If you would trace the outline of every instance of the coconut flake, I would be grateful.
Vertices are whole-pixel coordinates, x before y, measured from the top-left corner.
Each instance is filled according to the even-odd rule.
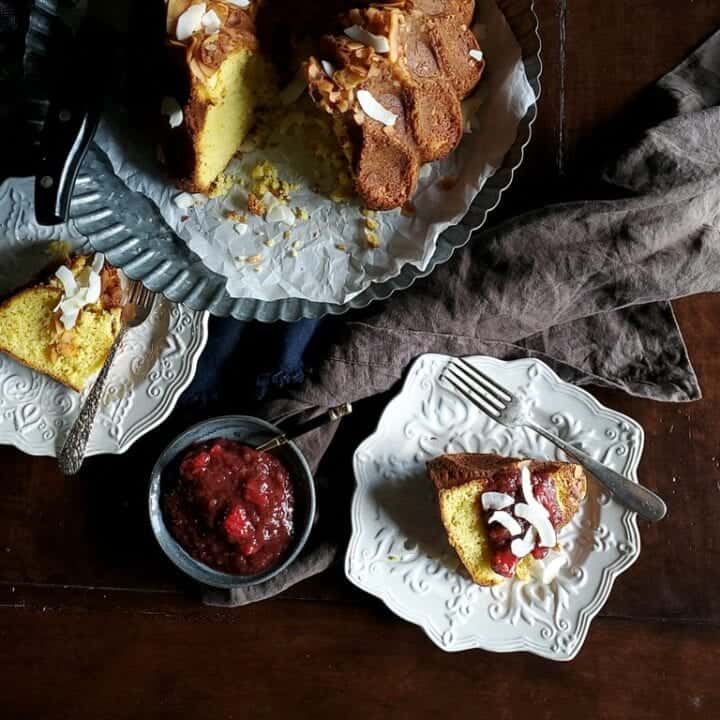
[[[471,49],[469,52],[470,57],[478,62],[483,62],[484,60],[484,53],[480,50],[475,49]]]
[[[203,15],[202,18],[201,23],[207,34],[212,35],[218,32],[222,27],[222,22],[220,18],[214,10],[210,10]]]
[[[103,268],[105,263],[105,257],[103,253],[98,252],[94,256],[90,266],[92,271],[99,274]]]
[[[430,163],[426,163],[421,166],[418,176],[419,180],[424,180],[430,176],[432,172],[432,168]]]
[[[516,516],[527,521],[536,529],[539,536],[539,545],[542,547],[553,547],[557,544],[557,539],[555,531],[547,515],[538,507],[538,503],[533,504],[517,503],[514,508],[514,512]]]
[[[481,499],[482,508],[485,510],[501,510],[515,503],[513,496],[506,493],[489,491],[482,494]]]
[[[226,0],[226,2],[228,2],[241,8],[245,9],[249,7],[251,3],[250,0]]]
[[[377,101],[369,91],[360,89],[357,93],[357,99],[363,111],[371,118],[387,126],[394,126],[398,116],[385,108]]]
[[[567,556],[563,553],[549,553],[544,560],[537,560],[532,566],[531,571],[536,580],[544,584],[549,584],[555,580],[558,575],[561,568],[567,564],[568,560]]]
[[[100,299],[101,293],[101,278],[97,273],[93,272],[89,276],[87,289],[85,299],[87,303],[95,303]]]
[[[371,33],[361,26],[357,25],[353,25],[344,31],[345,35],[354,40],[374,49],[377,53],[384,54],[389,53],[390,45],[387,37],[376,35]]]
[[[177,207],[181,209],[188,209],[194,205],[194,201],[193,197],[190,193],[184,192],[178,195],[174,198],[174,202]]]
[[[529,505],[537,506],[545,515],[549,517],[549,513],[543,504],[539,502],[535,496],[532,484],[531,474],[527,465],[522,465],[520,468],[520,472],[521,484],[525,501]]]
[[[178,41],[184,41],[188,39],[202,27],[204,17],[206,13],[206,2],[190,5],[178,18],[176,29],[176,37]]]
[[[535,546],[536,538],[536,533],[534,528],[530,527],[522,538],[516,538],[511,543],[511,551],[517,558],[521,559],[531,553]]]
[[[86,266],[75,277],[69,268],[63,266],[56,271],[56,275],[63,286],[63,295],[54,310],[60,313],[60,320],[66,330],[74,327],[80,313],[84,306],[95,303],[101,298],[102,286],[100,272],[104,264],[104,255],[96,252],[91,264]]]
[[[321,65],[326,75],[331,77],[335,74],[336,69],[333,64],[327,61],[321,60]]]
[[[184,115],[181,107],[178,101],[172,97],[167,96],[163,98],[161,105],[161,114],[167,116],[170,126],[173,128],[177,127],[182,124]]]
[[[506,528],[512,536],[520,535],[522,532],[522,528],[515,518],[506,511],[501,510],[493,513],[488,520],[488,525],[496,522]]]
[[[76,324],[79,315],[80,309],[70,312],[66,313],[62,313],[60,317],[60,321],[66,330],[72,329]]]
[[[55,275],[62,284],[65,295],[69,296],[75,294],[77,287],[77,283],[71,270],[63,264],[56,270]]]
[[[290,208],[285,204],[278,202],[274,202],[269,207],[266,214],[266,220],[269,222],[277,222],[292,226],[295,224],[296,217]]]

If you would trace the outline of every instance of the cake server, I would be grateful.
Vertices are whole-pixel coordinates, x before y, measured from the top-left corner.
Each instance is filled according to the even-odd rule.
[[[665,502],[656,494],[639,484],[631,481],[534,422],[522,402],[509,391],[487,375],[460,357],[444,369],[441,378],[484,413],[497,422],[508,427],[527,427],[551,442],[588,470],[597,481],[612,493],[613,497],[623,506],[633,511],[646,520],[659,521],[666,515],[667,509]]]
[[[48,79],[52,94],[40,140],[39,157],[35,180],[35,210],[37,222],[42,225],[54,225],[68,221],[70,202],[77,175],[99,123],[102,105],[99,81],[98,65],[102,64],[103,50],[98,40],[99,34],[87,18],[88,9],[86,0],[57,0],[49,6],[57,12],[54,18],[48,13],[48,22],[52,22],[51,45],[51,61],[47,68],[52,77]]]

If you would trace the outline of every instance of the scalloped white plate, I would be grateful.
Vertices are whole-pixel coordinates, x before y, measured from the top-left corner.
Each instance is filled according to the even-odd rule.
[[[570,561],[551,584],[514,580],[486,589],[471,582],[448,543],[438,516],[434,491],[424,471],[427,460],[447,452],[492,452],[504,455],[566,459],[555,447],[529,430],[504,428],[439,382],[439,374],[450,358],[446,355],[424,355],[413,364],[400,394],[387,405],[376,431],[355,451],[354,464],[357,487],[352,506],[353,531],[346,556],[345,573],[351,582],[382,600],[399,617],[419,625],[441,650],[456,651],[477,648],[496,652],[527,651],[553,660],[570,661],[580,651],[592,620],[606,602],[615,579],[636,560],[641,550],[636,514],[619,506],[592,480],[578,514],[558,538]],[[536,421],[635,481],[644,441],[643,429],[633,420],[600,404],[588,393],[559,379],[545,364],[532,358],[507,362],[487,357],[473,357],[468,360],[527,401]]]
[[[180,396],[195,375],[198,360],[207,342],[209,313],[193,311],[158,297],[151,315],[142,326],[129,331],[114,363],[88,447],[88,455],[123,453],[137,440],[162,422],[174,408]],[[81,407],[81,395],[44,376],[25,367],[6,355],[0,354],[0,444],[9,444],[31,455],[55,456]],[[77,247],[83,240],[68,226],[40,227],[35,223],[32,205],[32,181],[13,179],[0,184],[0,294],[30,280],[49,260],[46,250],[49,240],[62,239]]]

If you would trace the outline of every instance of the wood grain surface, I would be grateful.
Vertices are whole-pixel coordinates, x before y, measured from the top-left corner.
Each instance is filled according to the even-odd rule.
[[[338,566],[262,604],[232,611],[204,608],[193,589],[169,565],[154,543],[145,517],[147,475],[159,447],[188,421],[178,414],[121,458],[90,459],[79,478],[63,478],[53,460],[29,457],[9,448],[0,448],[0,719],[57,718],[340,718],[491,717],[641,719],[720,716],[720,297],[703,295],[674,303],[705,396],[701,401],[682,405],[656,403],[606,391],[593,391],[602,402],[636,418],[647,430],[640,479],[667,498],[670,515],[658,526],[641,525],[643,548],[638,562],[620,578],[577,660],[564,665],[525,655],[498,656],[479,652],[445,655],[415,627],[400,621],[377,601],[349,585]],[[601,163],[643,122],[643,92],[720,25],[719,0],[538,0],[544,63],[539,117],[525,164],[495,219],[549,202],[596,196]],[[350,441],[333,457],[335,476],[345,479],[342,494],[351,492]],[[370,423],[379,409],[371,404],[358,421]],[[347,525],[347,507],[339,505],[339,526]]]

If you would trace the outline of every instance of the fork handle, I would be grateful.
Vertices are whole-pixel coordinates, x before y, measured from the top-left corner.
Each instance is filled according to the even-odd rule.
[[[665,502],[656,494],[639,484],[631,481],[538,425],[531,423],[529,427],[561,449],[569,456],[577,460],[584,468],[590,472],[597,481],[610,491],[620,504],[637,513],[640,517],[653,522],[661,520],[666,514],[667,510]]]
[[[66,475],[74,475],[78,473],[84,460],[87,446],[99,408],[100,402],[113,361],[125,335],[126,327],[123,327],[117,337],[92,387],[78,416],[69,431],[59,455],[58,460],[61,471]]]

